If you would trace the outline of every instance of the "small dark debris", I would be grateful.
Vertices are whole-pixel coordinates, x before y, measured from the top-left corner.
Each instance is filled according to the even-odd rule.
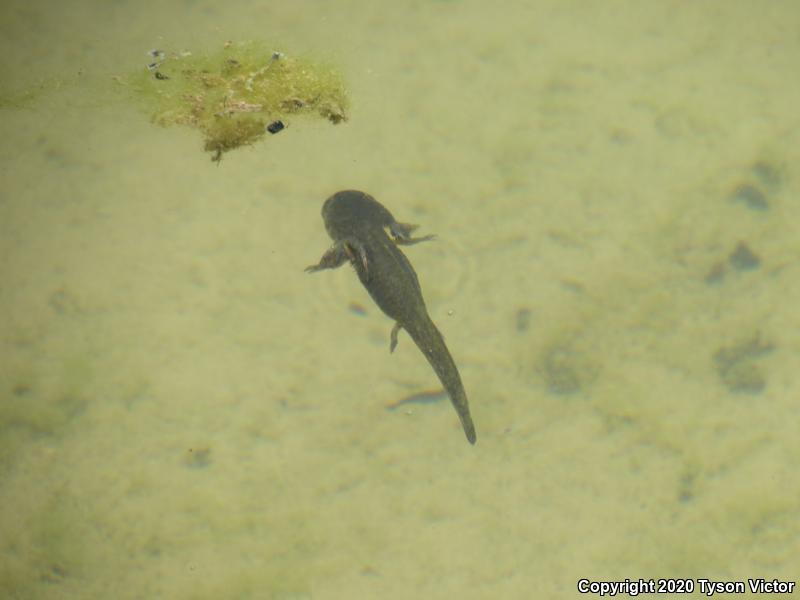
[[[726,368],[738,362],[749,359],[754,359],[762,357],[771,352],[774,348],[774,344],[762,342],[760,334],[756,334],[751,339],[731,347],[719,349],[714,357],[716,362],[722,368]]]
[[[211,448],[207,447],[201,448],[189,448],[187,454],[184,459],[184,463],[186,467],[194,469],[200,469],[208,467],[212,463],[211,456]]]
[[[766,378],[756,361],[773,350],[774,346],[769,343],[763,343],[759,334],[742,343],[726,348],[721,348],[714,354],[714,358],[719,376],[730,391],[737,393],[745,393],[756,394],[761,392],[766,386]]]
[[[759,180],[762,184],[769,188],[777,188],[781,185],[782,177],[778,168],[764,161],[758,161],[751,168],[752,172]]]
[[[726,268],[725,262],[719,261],[712,266],[705,278],[705,283],[709,285],[715,285],[720,283],[724,280]]]
[[[732,267],[740,271],[754,270],[759,268],[761,263],[760,258],[743,242],[739,242],[734,250],[729,257],[729,261]]]
[[[271,134],[275,134],[279,132],[285,128],[284,122],[277,120],[267,125],[266,130]]]
[[[147,65],[147,69],[152,71],[153,70],[157,69],[160,65],[162,63],[158,62],[153,62]]]
[[[531,318],[531,309],[523,307],[517,310],[515,317],[515,327],[517,332],[522,333],[526,332],[530,328]]]
[[[13,395],[20,397],[21,396],[27,396],[33,390],[29,385],[22,383],[13,386],[12,391]]]
[[[693,473],[687,473],[682,475],[679,481],[678,490],[678,501],[684,503],[690,502],[695,496],[695,477]]]
[[[75,314],[79,312],[77,301],[73,295],[62,288],[59,288],[50,295],[48,300],[48,304],[55,313],[61,315],[66,315]]]
[[[558,282],[562,288],[572,293],[581,294],[585,293],[585,289],[583,284],[577,281],[567,279],[563,279]]]
[[[543,358],[542,370],[549,392],[558,395],[571,395],[580,392],[582,387],[581,376],[573,353],[565,347],[556,347],[550,349]]]
[[[159,80],[168,80],[169,78],[168,76],[164,74],[159,71],[154,72],[154,77]]]
[[[58,584],[62,583],[66,580],[68,573],[66,569],[60,565],[56,564],[52,564],[48,570],[41,573],[39,578],[41,582],[48,584]]]
[[[729,390],[736,393],[759,394],[766,388],[766,379],[761,369],[756,363],[749,362],[738,363],[721,373],[722,380]]]
[[[743,204],[751,210],[761,212],[769,210],[769,203],[764,193],[757,187],[751,184],[741,184],[735,188],[731,195],[731,201]]]

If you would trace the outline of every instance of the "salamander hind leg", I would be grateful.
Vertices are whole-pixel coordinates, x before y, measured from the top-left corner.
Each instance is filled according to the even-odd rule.
[[[403,328],[398,321],[394,326],[390,334],[390,353],[393,353],[398,343],[398,337],[399,331]]]

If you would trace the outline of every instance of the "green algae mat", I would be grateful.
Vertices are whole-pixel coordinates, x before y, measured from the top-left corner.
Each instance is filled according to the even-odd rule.
[[[151,62],[139,72],[124,78],[116,78],[119,83],[130,88],[151,113],[154,122],[164,126],[185,125],[199,129],[204,134],[204,149],[212,154],[212,160],[219,161],[226,152],[258,141],[268,135],[280,133],[295,117],[302,115],[317,116],[337,125],[347,119],[348,100],[343,78],[333,66],[289,56],[256,42],[233,43],[227,41],[217,53],[203,54],[150,50]]]

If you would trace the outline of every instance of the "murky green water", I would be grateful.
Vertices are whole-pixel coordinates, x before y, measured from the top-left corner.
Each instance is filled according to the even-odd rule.
[[[797,434],[800,279],[796,226],[799,210],[800,11],[794,2],[565,2],[545,0],[494,7],[484,2],[246,2],[100,3],[5,2],[0,10],[2,175],[0,228],[0,596],[12,599],[573,598],[579,580],[690,578],[720,581],[796,578],[800,564],[800,445]],[[274,41],[275,49],[337,63],[349,81],[351,120],[341,125],[298,119],[277,135],[211,163],[196,130],[155,127],[113,79],[147,65],[149,50],[209,49],[247,38]],[[329,245],[319,213],[324,198],[342,188],[363,189],[438,241],[408,248],[429,306],[461,370],[478,432],[477,446],[467,444],[447,400],[393,406],[406,396],[437,388],[435,376],[407,335],[389,355],[390,321],[374,306],[349,267],[309,277],[303,272]]]

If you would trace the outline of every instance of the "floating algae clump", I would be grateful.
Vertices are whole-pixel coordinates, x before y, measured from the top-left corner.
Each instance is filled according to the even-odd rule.
[[[253,42],[236,44],[228,42],[219,53],[200,56],[187,52],[171,54],[156,50],[151,51],[153,61],[146,69],[127,80],[151,107],[154,121],[160,125],[185,124],[201,129],[205,137],[205,150],[213,153],[212,160],[219,161],[223,153],[238,147],[253,143],[269,133],[276,133],[284,127],[283,121],[300,114],[317,114],[335,124],[346,120],[347,98],[342,78],[332,67],[290,57]]]

